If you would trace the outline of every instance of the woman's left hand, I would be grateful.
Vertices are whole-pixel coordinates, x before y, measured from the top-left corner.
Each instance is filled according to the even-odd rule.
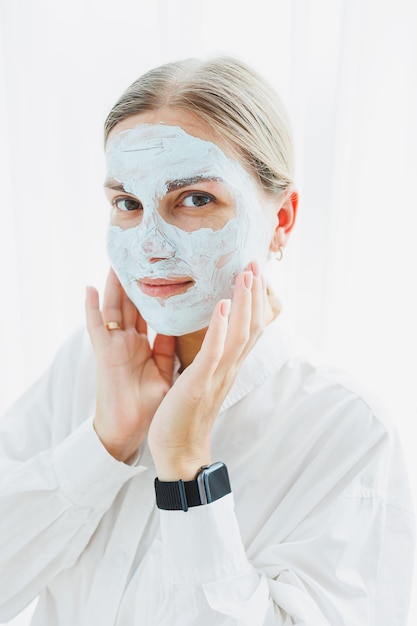
[[[216,306],[201,348],[194,360],[180,376],[168,392],[155,413],[148,434],[148,443],[156,468],[158,477],[160,481],[193,480],[201,466],[211,464],[210,447],[211,432],[215,419],[228,392],[232,386],[243,361],[264,330],[266,311],[266,297],[265,282],[260,275],[258,263],[250,264],[249,269],[237,277],[231,311],[229,316],[230,300],[222,300]]]

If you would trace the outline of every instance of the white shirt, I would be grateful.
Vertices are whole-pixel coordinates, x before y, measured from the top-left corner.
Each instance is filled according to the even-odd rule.
[[[79,333],[63,346],[47,374],[11,409],[0,425],[0,620],[9,620],[39,594],[40,598],[32,623],[37,626],[227,626],[236,625],[259,626],[297,625],[318,626],[405,626],[410,588],[415,526],[402,455],[395,430],[383,420],[378,411],[343,378],[290,355],[280,336],[280,316],[267,329],[245,361],[217,419],[212,437],[212,458],[227,463],[233,492],[212,504],[183,511],[160,511],[155,508],[154,482],[155,468],[146,446],[134,467],[114,460],[101,445],[92,426],[95,393],[94,360],[87,335]]]

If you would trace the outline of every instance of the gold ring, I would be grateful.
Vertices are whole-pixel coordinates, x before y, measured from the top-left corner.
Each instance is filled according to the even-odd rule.
[[[116,321],[106,322],[105,325],[106,329],[110,331],[111,330],[116,330],[114,329],[123,330],[123,328],[122,324]]]

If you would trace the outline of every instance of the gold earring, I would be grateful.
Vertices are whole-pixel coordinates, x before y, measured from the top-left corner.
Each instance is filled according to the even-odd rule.
[[[283,258],[283,247],[281,246],[280,245],[276,254],[275,259],[277,261],[281,261]]]

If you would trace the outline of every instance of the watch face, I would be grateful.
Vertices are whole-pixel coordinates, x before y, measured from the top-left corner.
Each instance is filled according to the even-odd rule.
[[[230,482],[226,466],[221,462],[217,462],[206,468],[202,468],[201,472],[198,474],[197,479],[201,502],[203,504],[210,503],[218,499],[231,492]]]

